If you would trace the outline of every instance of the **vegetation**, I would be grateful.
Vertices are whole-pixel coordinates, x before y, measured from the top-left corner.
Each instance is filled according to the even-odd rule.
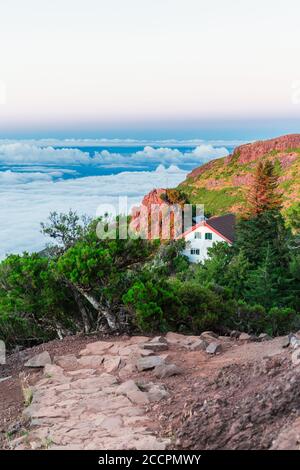
[[[201,173],[194,172],[182,183],[178,186],[177,190],[185,194],[191,204],[204,204],[206,209],[207,213],[217,215],[232,212],[239,214],[243,214],[248,202],[249,188],[251,183],[251,179],[255,176],[259,162],[263,163],[270,162],[274,167],[276,174],[280,178],[278,182],[279,189],[282,193],[282,213],[287,223],[292,222],[290,208],[299,207],[300,201],[300,148],[288,149],[284,152],[275,151],[269,152],[259,157],[254,161],[246,162],[240,161],[240,155],[237,151],[228,161],[228,157],[217,159],[201,167]]]
[[[281,213],[282,196],[278,190],[278,174],[275,166],[267,161],[257,167],[250,194],[247,214],[237,224],[237,237],[233,247],[220,243],[213,246],[210,251],[210,258],[198,265],[190,264],[182,254],[184,240],[167,242],[136,239],[119,239],[118,234],[118,218],[115,222],[117,233],[116,239],[98,239],[96,229],[98,221],[81,220],[73,211],[68,214],[51,214],[48,224],[42,226],[42,231],[56,243],[41,253],[10,255],[0,263],[0,337],[10,345],[36,343],[80,331],[86,332],[104,330],[115,332],[131,330],[152,331],[174,330],[197,333],[207,329],[225,330],[234,328],[253,333],[267,332],[274,335],[286,333],[295,328],[300,329],[300,298],[299,207],[290,208],[291,224],[287,227]],[[182,198],[182,194],[170,193],[168,197],[172,200]]]

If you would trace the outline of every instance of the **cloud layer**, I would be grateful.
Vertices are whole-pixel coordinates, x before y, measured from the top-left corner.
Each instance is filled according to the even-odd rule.
[[[92,152],[77,148],[57,148],[53,146],[44,146],[35,142],[1,142],[0,147],[0,196],[1,200],[0,217],[1,230],[0,235],[0,259],[7,253],[37,250],[44,248],[45,240],[39,232],[39,223],[47,219],[51,211],[65,212],[71,209],[93,216],[106,212],[108,204],[112,204],[117,208],[118,196],[127,196],[129,205],[137,205],[144,195],[155,187],[174,187],[185,178],[186,172],[195,167],[212,159],[228,155],[226,147],[215,147],[211,144],[203,143],[195,147],[156,147],[149,145],[132,150],[127,147],[122,152],[109,149],[94,148]]]
[[[77,166],[86,165],[100,167],[102,166],[111,168],[115,166],[125,167],[143,167],[147,168],[151,165],[159,164],[161,163],[167,165],[175,164],[182,167],[196,165],[210,160],[216,158],[228,155],[228,150],[224,147],[215,147],[210,144],[202,144],[193,149],[185,152],[175,148],[146,146],[142,149],[131,154],[114,153],[107,150],[97,151],[91,156],[88,152],[73,148],[55,148],[50,146],[44,147],[35,144],[17,143],[7,143],[0,145],[0,164],[5,165],[26,165],[38,164],[42,165]]]
[[[138,204],[146,193],[156,187],[170,187],[175,186],[185,178],[186,173],[174,166],[167,169],[160,165],[155,172],[125,172],[115,175],[80,178],[56,181],[48,181],[48,175],[38,174],[30,182],[31,174],[17,174],[6,172],[6,176],[0,173],[3,178],[10,180],[8,184],[3,184],[0,179],[0,197],[1,201],[0,220],[1,229],[0,234],[0,259],[4,257],[6,253],[39,250],[45,246],[45,238],[39,233],[41,221],[45,221],[51,211],[65,212],[72,208],[82,214],[87,214],[93,216],[105,212],[107,205],[113,204],[118,211],[118,196],[127,196],[129,206]]]

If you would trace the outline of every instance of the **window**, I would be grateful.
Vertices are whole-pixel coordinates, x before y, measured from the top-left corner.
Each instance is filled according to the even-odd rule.
[[[200,253],[200,249],[191,249],[191,255],[198,255],[199,257]]]
[[[201,233],[200,232],[196,232],[194,235],[194,238],[197,239],[201,239]]]
[[[207,232],[206,234],[205,232],[205,240],[212,240],[212,233]]]

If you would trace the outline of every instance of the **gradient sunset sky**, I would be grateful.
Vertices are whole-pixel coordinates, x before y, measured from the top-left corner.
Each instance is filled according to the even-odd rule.
[[[230,138],[253,139],[300,131],[300,0],[208,0],[10,0],[0,5],[0,138],[83,137],[128,138]]]

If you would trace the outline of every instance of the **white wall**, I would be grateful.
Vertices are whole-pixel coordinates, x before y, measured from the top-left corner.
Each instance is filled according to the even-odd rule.
[[[214,243],[219,242],[224,242],[224,239],[211,230],[209,227],[202,225],[196,229],[188,234],[185,238],[186,242],[186,247],[183,254],[189,258],[190,262],[198,263],[208,258],[207,250],[212,247]],[[191,249],[199,249],[201,255],[191,254]],[[212,234],[212,240],[205,240],[205,233],[209,233]],[[195,238],[195,233],[200,233],[201,238]]]

